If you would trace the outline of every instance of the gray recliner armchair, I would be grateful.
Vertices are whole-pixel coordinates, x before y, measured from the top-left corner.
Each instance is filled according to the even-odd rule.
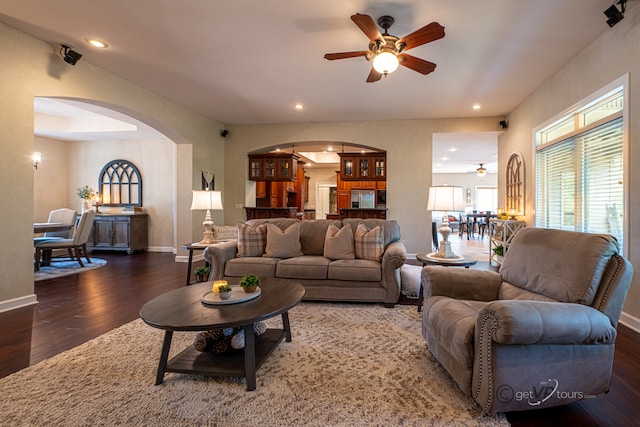
[[[465,394],[469,395],[488,413],[536,409],[562,405],[594,396],[609,390],[618,322],[633,273],[632,265],[619,255],[619,245],[614,236],[537,228],[526,228],[519,231],[509,247],[499,272],[428,266],[422,269],[422,284],[424,288],[423,323],[422,328],[429,350],[448,372]]]

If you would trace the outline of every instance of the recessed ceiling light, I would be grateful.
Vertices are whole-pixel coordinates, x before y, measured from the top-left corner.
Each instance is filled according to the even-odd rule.
[[[481,105],[476,103],[477,104],[474,104],[472,108],[475,110],[479,110],[481,107]]]
[[[304,108],[303,104],[300,103],[296,103],[294,106],[295,109],[298,110],[302,110]]]
[[[96,39],[87,39],[87,42],[93,46],[99,48],[107,48],[108,46],[106,43],[100,40]]]
[[[327,150],[330,152],[333,151],[333,147],[331,146],[329,146]]]
[[[447,157],[442,157],[441,160],[446,161],[450,159]]]

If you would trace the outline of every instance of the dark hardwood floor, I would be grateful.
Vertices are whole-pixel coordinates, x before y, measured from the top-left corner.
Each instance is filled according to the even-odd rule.
[[[35,288],[39,303],[30,307],[0,313],[1,332],[0,337],[0,378],[72,348],[137,318],[140,307],[150,299],[169,290],[184,286],[186,271],[186,263],[175,263],[173,255],[156,253],[139,253],[132,255],[116,253],[96,253],[92,255],[108,260],[107,266],[77,275],[37,282]],[[513,426],[636,426],[640,424],[640,356],[640,335],[621,324],[617,342],[611,389],[609,393],[571,405],[544,410],[510,413],[506,415]],[[407,304],[415,301],[403,300]],[[202,265],[202,261],[193,266]]]

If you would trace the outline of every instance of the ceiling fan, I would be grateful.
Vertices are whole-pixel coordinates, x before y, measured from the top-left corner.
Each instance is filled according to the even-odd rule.
[[[443,38],[445,34],[443,26],[435,21],[401,38],[388,34],[388,30],[394,22],[394,18],[387,15],[380,17],[377,22],[385,32],[381,34],[372,18],[368,15],[357,13],[350,18],[370,39],[369,50],[325,54],[324,58],[328,60],[344,59],[363,56],[369,61],[373,61],[373,66],[366,81],[373,82],[380,80],[382,76],[386,76],[396,70],[399,64],[425,75],[434,71],[437,64],[403,53],[412,48]]]

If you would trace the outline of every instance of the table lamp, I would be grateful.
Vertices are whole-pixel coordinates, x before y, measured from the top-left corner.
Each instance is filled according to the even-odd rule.
[[[213,227],[214,223],[211,217],[210,210],[222,210],[223,208],[221,198],[221,191],[193,190],[191,210],[206,210],[205,220],[204,220],[203,225],[205,230],[203,234],[203,239],[198,243],[203,244],[211,244],[216,243],[213,234]]]
[[[447,211],[460,211],[464,209],[465,205],[464,201],[463,188],[458,186],[431,186],[429,190],[427,209],[429,211],[443,211],[444,213],[441,227],[437,230],[442,234],[443,239],[440,243],[438,252],[429,254],[426,256],[436,259],[448,259],[455,260],[464,258],[453,253],[451,249],[451,243],[447,240],[452,231],[449,225],[449,219]]]

